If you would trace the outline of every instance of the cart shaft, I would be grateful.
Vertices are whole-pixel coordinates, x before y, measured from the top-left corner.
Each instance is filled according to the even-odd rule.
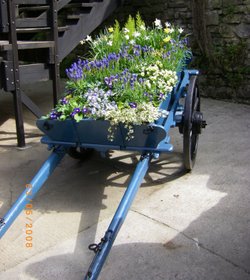
[[[88,247],[96,253],[96,254],[89,268],[84,280],[96,280],[109,253],[117,235],[126,217],[130,207],[141,184],[148,169],[149,165],[152,155],[150,154],[142,155],[129,184],[116,211],[116,212],[104,236],[99,244],[92,244]]]
[[[59,146],[53,151],[49,157],[44,163],[40,169],[30,183],[26,185],[25,189],[9,210],[4,217],[0,219],[0,239],[11,225],[17,217],[25,207],[33,199],[45,182],[49,177],[65,155],[65,152],[62,146]]]

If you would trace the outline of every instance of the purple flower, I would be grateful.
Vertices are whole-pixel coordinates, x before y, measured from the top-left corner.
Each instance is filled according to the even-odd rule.
[[[158,99],[161,100],[164,98],[164,94],[160,92],[158,96]]]
[[[107,56],[108,61],[113,61],[111,60],[117,61],[120,57],[120,55],[115,53],[112,53],[108,54],[108,58]]]
[[[139,80],[138,80],[141,85],[144,81],[143,78],[139,78]]]
[[[72,111],[70,115],[73,119],[76,114],[81,112],[81,109],[79,108],[75,108],[74,107],[73,112]]]
[[[171,54],[171,52],[169,50],[168,52],[163,54],[162,57],[164,59],[170,56]]]
[[[52,120],[57,119],[57,114],[53,112],[51,112],[50,115],[50,119]]]
[[[80,62],[79,64],[79,60],[77,64],[76,62],[71,65],[70,68],[66,69],[66,73],[68,77],[68,78],[77,80],[82,78],[83,72],[82,67]]]
[[[61,99],[60,102],[63,106],[64,105],[68,104],[68,102],[69,102],[67,98],[66,99],[65,97]]]
[[[57,112],[56,110],[52,110],[52,112],[50,114],[49,118],[52,120],[58,119],[61,115],[61,112]]]
[[[106,84],[109,88],[112,88],[112,78],[110,77],[105,77],[104,80]]]
[[[129,106],[132,108],[136,108],[137,107],[137,103],[133,102],[129,102]]]
[[[85,114],[89,113],[89,109],[87,108],[83,108],[82,110],[83,114]]]
[[[101,61],[95,61],[95,64],[97,68],[101,68],[103,64],[102,63]]]
[[[136,78],[137,80],[138,74],[134,74],[133,72],[132,77],[132,78],[135,82]]]

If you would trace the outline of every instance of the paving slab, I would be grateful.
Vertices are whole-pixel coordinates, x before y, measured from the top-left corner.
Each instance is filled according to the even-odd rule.
[[[196,165],[192,173],[186,174],[183,169],[182,160],[182,137],[175,128],[171,131],[174,147],[174,152],[153,161],[104,267],[99,279],[104,280],[177,279],[184,280],[197,279],[244,280],[250,279],[250,147],[250,106],[207,99],[202,99],[202,110],[207,120],[208,126],[200,138]],[[110,152],[109,158],[102,158],[97,152],[88,162],[81,162],[66,156],[33,201],[32,225],[32,248],[25,248],[27,215],[23,212],[0,241],[0,279],[27,280],[35,279],[42,280],[50,279],[73,280],[82,279],[94,254],[86,249],[90,243],[98,242],[103,235],[124,192],[140,155],[134,153]],[[28,148],[21,151],[15,148],[16,142],[11,95],[0,93],[0,215],[1,217],[15,200],[50,153],[45,146],[39,143],[41,134],[35,126],[35,117],[25,109],[24,114]],[[51,107],[50,83],[41,83],[34,88],[30,86],[27,91],[42,107],[45,112]]]

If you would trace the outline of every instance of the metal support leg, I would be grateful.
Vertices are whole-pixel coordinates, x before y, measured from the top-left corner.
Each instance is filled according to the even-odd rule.
[[[52,32],[51,37],[54,42],[53,59],[53,64],[51,64],[51,70],[53,86],[53,102],[54,108],[56,105],[58,100],[58,96],[60,92],[60,71],[59,67],[60,65],[58,53],[58,4],[57,0],[52,0],[51,7],[51,23],[50,21]]]
[[[24,128],[23,113],[22,108],[21,93],[19,88],[17,88],[13,93],[13,98],[15,117],[16,126],[17,140],[17,146],[20,148],[25,147],[25,135]]]
[[[22,90],[21,93],[21,98],[22,102],[26,108],[32,112],[37,118],[39,118],[44,115],[43,113],[37,105],[26,95],[25,94]]]
[[[49,177],[65,155],[65,151],[63,147],[59,145],[59,147],[55,149],[49,157],[44,163],[40,169],[30,183],[26,185],[26,188],[3,218],[0,219],[0,239],[11,225],[17,217],[25,207],[35,196],[40,189],[48,178]]]
[[[142,156],[138,164],[125,193],[111,222],[108,228],[104,237],[99,244],[90,244],[89,249],[94,251],[96,254],[89,268],[84,280],[96,280],[109,253],[117,235],[126,217],[130,207],[141,184],[148,169],[152,154],[149,154]]]
[[[10,20],[10,24],[9,26],[10,30],[9,35],[9,41],[12,45],[12,49],[13,69],[14,82],[15,90],[11,93],[13,93],[14,103],[15,116],[16,124],[17,137],[18,147],[24,147],[25,145],[25,141],[24,126],[23,121],[22,104],[20,88],[19,66],[18,50],[17,39],[16,27],[15,14],[15,4],[13,0],[9,0],[11,1],[8,1],[8,16]]]

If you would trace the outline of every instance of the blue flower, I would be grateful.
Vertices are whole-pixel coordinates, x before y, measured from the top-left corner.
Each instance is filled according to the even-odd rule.
[[[89,113],[89,109],[85,107],[85,108],[82,109],[83,114],[85,114]]]
[[[66,73],[67,75],[70,79],[74,79],[77,80],[82,78],[83,74],[83,70],[81,64],[80,62],[79,64],[79,60],[77,64],[76,62],[71,65],[70,68],[66,69]]]
[[[69,102],[67,98],[66,99],[65,97],[61,99],[60,102],[63,106],[64,105],[68,104],[68,102]]]
[[[75,115],[81,112],[81,109],[77,107],[78,108],[74,108],[70,115],[73,119]]]
[[[56,110],[52,110],[49,117],[52,121],[53,120],[57,119],[61,116],[61,112],[57,112]]]
[[[161,100],[164,98],[164,94],[160,92],[158,96],[158,99]]]
[[[109,88],[112,88],[112,81],[111,77],[106,77],[105,76],[104,81]]]
[[[133,102],[129,102],[129,106],[132,108],[137,108],[137,103]]]
[[[50,119],[52,120],[57,119],[57,114],[53,112],[51,112],[50,115]]]

